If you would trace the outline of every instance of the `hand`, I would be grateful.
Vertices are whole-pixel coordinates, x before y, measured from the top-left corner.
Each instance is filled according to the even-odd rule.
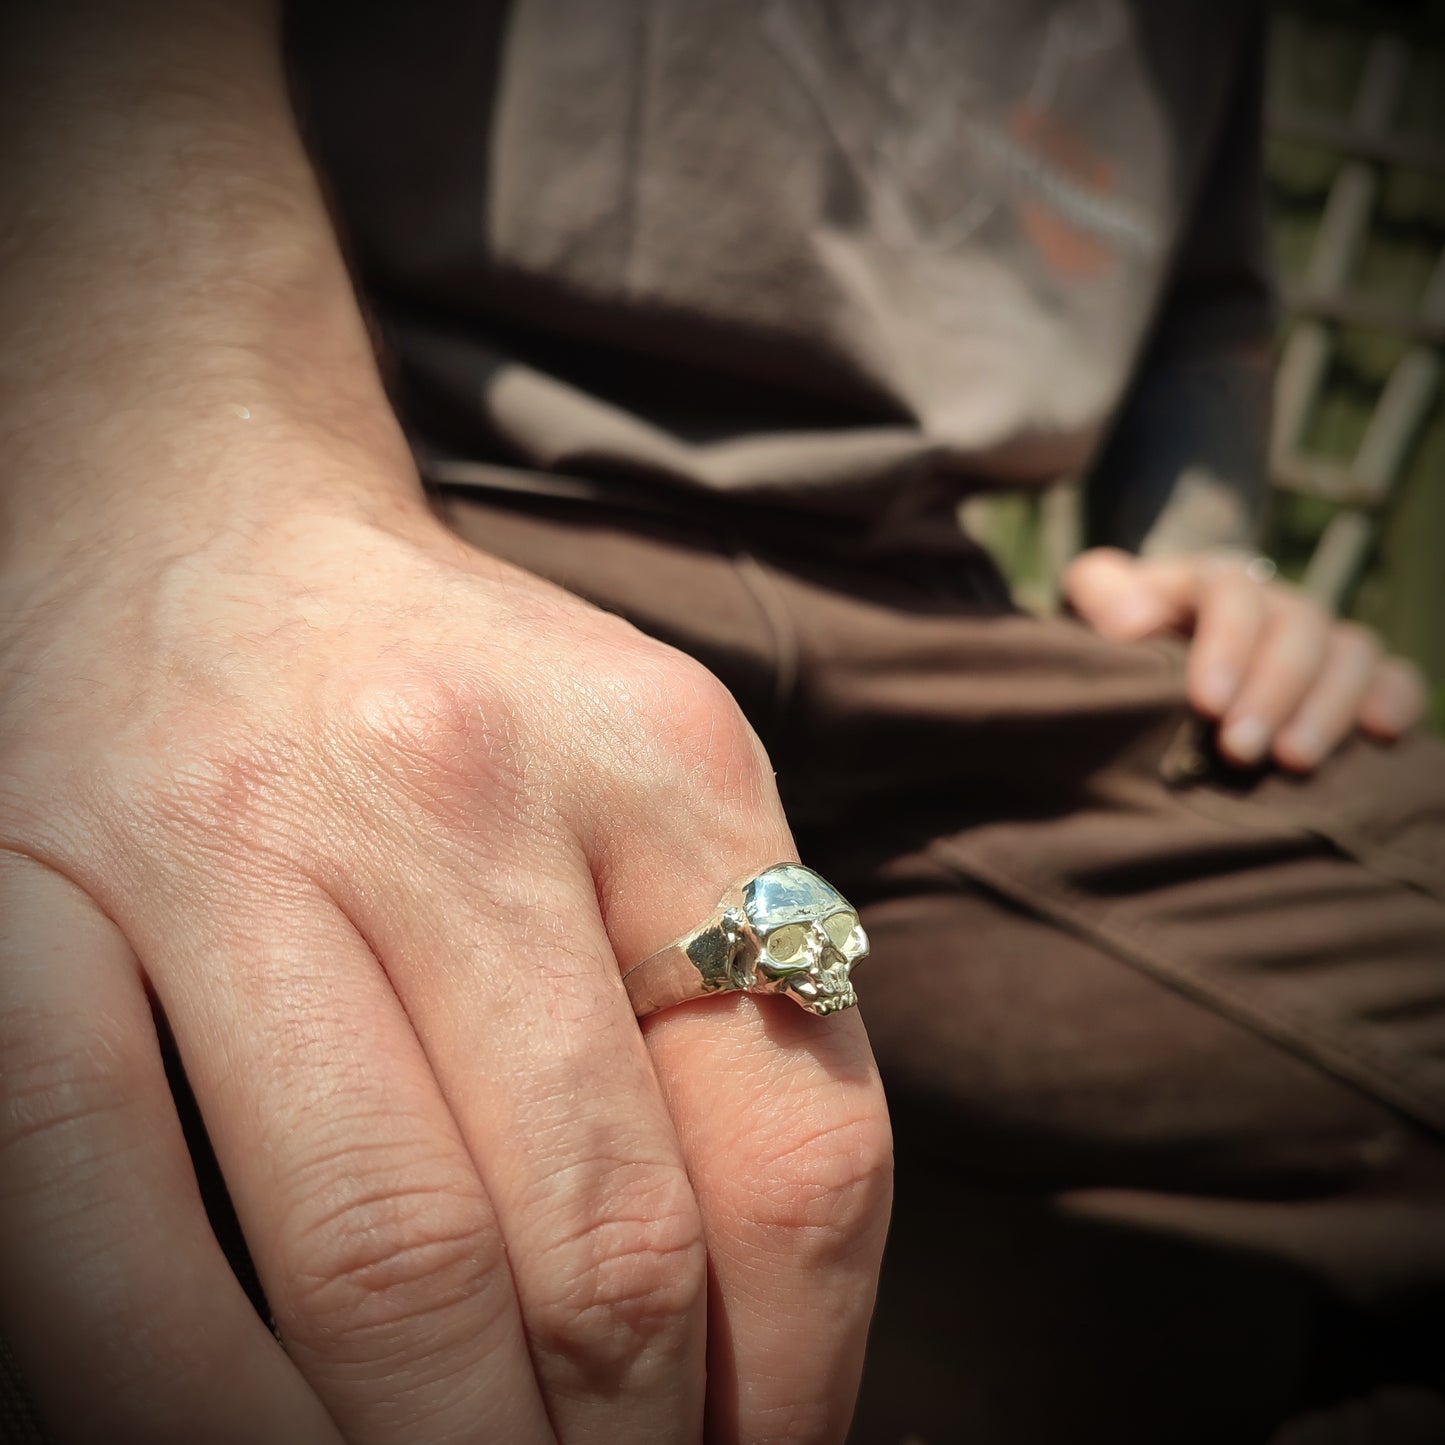
[[[643,1442],[699,1439],[706,1405],[712,1439],[750,1442],[841,1440],[850,1413],[886,1225],[890,1147],[883,1101],[859,1017],[811,1018],[788,1000],[732,996],[671,1009],[638,1028],[617,972],[702,920],[728,883],[793,853],[766,756],[725,689],[697,663],[535,578],[464,547],[417,500],[388,519],[310,505],[179,533],[173,499],[163,548],[144,524],[88,551],[31,549],[0,587],[0,1317],[58,1440]],[[249,1307],[208,1228],[162,1071],[148,993],[172,1029],[285,1345],[284,1353]]]
[[[1255,766],[1269,756],[1288,769],[1305,773],[1315,768],[1356,729],[1388,742],[1413,728],[1423,711],[1424,691],[1418,671],[1406,660],[1384,656],[1375,633],[1357,623],[1337,621],[1297,588],[1255,578],[1245,560],[1225,555],[1145,561],[1115,549],[1097,548],[1080,555],[1067,572],[1064,591],[1075,611],[1105,636],[1125,642],[1172,631],[1192,638],[1188,662],[1188,696],[1199,713],[1219,721],[1219,748],[1226,757],[1240,766]]]

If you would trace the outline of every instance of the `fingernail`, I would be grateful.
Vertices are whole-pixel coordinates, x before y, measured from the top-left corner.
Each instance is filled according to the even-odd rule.
[[[1325,754],[1325,741],[1315,727],[1308,723],[1297,723],[1279,740],[1293,762],[1302,767],[1313,767]]]
[[[1232,723],[1223,731],[1221,741],[1226,751],[1241,762],[1254,763],[1262,757],[1269,739],[1269,729],[1263,721],[1257,718],[1247,717]]]
[[[1373,708],[1371,720],[1381,732],[1393,736],[1399,736],[1409,729],[1413,722],[1413,710],[1406,705],[1398,702],[1388,703]]]
[[[1217,714],[1222,713],[1233,699],[1240,680],[1237,671],[1226,664],[1218,663],[1206,669],[1200,681],[1198,695],[1202,707]]]

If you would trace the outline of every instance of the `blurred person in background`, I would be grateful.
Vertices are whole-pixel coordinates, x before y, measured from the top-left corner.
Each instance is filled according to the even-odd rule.
[[[640,0],[352,4],[81,0],[7,19],[3,622],[0,1327],[55,1438],[609,1441],[837,1441],[848,1429],[889,1206],[889,1127],[858,1015],[815,1018],[778,998],[689,1002],[637,1024],[616,973],[688,931],[738,878],[799,855],[856,903],[872,942],[865,1015],[898,1135],[898,1201],[854,1439],[1025,1442],[1421,1440],[1442,1428],[1445,1294],[1445,773],[1412,670],[1278,582],[1249,550],[1260,511],[1272,317],[1260,211],[1260,16],[1248,5]],[[956,517],[963,497],[1087,476],[1092,548],[1068,574],[1069,617],[1028,616]]]

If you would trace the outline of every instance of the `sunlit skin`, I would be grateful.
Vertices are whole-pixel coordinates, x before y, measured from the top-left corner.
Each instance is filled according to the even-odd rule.
[[[699,664],[612,616],[455,538],[431,510],[378,376],[370,337],[294,121],[272,0],[78,0],[0,11],[0,206],[6,219],[0,282],[0,384],[0,1322],[50,1440],[355,1445],[488,1441],[548,1445],[840,1442],[848,1429],[890,1207],[891,1141],[885,1102],[858,1011],[820,1020],[784,998],[716,997],[637,1021],[618,974],[705,919],[725,885],[795,853],[769,760],[727,688]],[[281,1339],[254,1310],[211,1231],[167,1082],[152,1006],[163,1011]]]

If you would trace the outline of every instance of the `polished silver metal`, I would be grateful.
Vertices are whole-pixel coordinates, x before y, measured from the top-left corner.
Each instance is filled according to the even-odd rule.
[[[850,972],[868,953],[868,940],[855,908],[816,872],[796,863],[780,863],[728,890],[713,913],[701,926],[625,971],[622,978],[638,1018],[677,1004],[716,993],[743,991],[755,994],[784,994],[812,1014],[827,1015],[856,1005]]]
[[[1222,571],[1240,571],[1251,581],[1262,584],[1273,581],[1278,576],[1278,567],[1275,561],[1264,553],[1248,547],[1216,548],[1205,556],[1205,575],[1214,575]]]

